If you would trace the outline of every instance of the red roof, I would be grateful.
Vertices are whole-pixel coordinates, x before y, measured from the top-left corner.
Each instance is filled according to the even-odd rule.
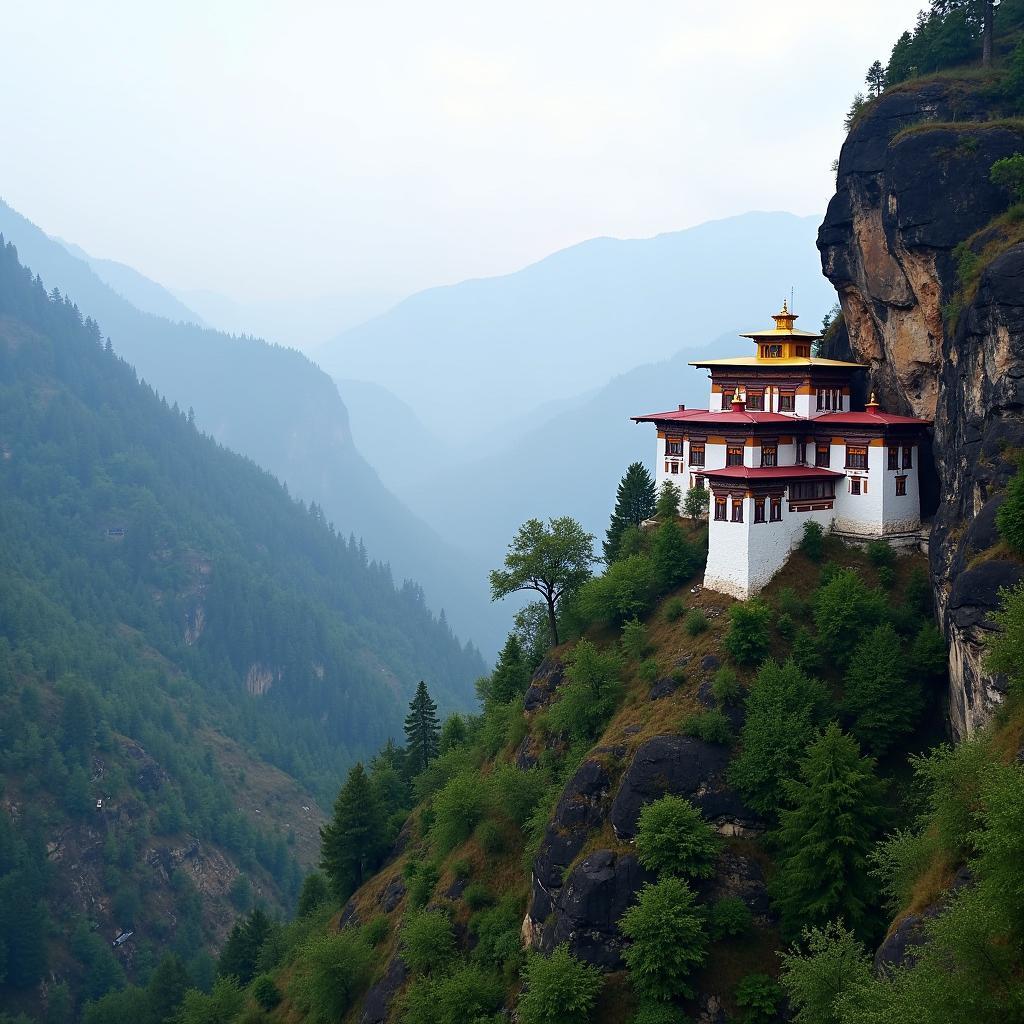
[[[719,424],[784,423],[793,425],[807,421],[778,413],[764,412],[736,412],[732,411],[714,412],[708,410],[686,409],[631,417],[636,422],[679,421],[694,422],[712,425]]]
[[[855,425],[859,426],[875,424],[892,425],[916,425],[925,426],[931,424],[930,420],[891,414],[883,412],[862,412],[845,412],[827,413],[814,418],[813,422],[840,425]]]
[[[762,467],[730,466],[715,470],[700,470],[701,474],[706,477],[742,480],[832,478],[842,477],[846,474],[823,468],[800,465],[775,467]]]

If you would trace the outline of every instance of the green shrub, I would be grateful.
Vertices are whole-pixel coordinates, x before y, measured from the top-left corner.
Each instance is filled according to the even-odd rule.
[[[862,635],[884,620],[888,612],[888,604],[883,592],[868,588],[855,570],[838,568],[816,592],[814,598],[814,618],[822,647],[840,667],[845,665]]]
[[[686,617],[685,626],[686,632],[692,637],[696,637],[708,628],[708,621],[704,612],[698,608],[693,608],[688,613]]]
[[[694,892],[684,880],[667,876],[654,884],[646,884],[640,892],[636,904],[624,914],[620,924],[621,931],[631,940],[623,955],[629,969],[631,982],[641,998],[664,1001],[679,998],[693,998],[694,991],[689,982],[690,974],[705,961],[707,950],[707,938]]]
[[[375,916],[363,927],[362,932],[364,938],[368,944],[375,947],[381,944],[387,937],[390,931],[390,925],[387,916],[383,914],[379,914]]]
[[[646,627],[638,618],[633,618],[625,623],[622,628],[621,641],[622,649],[626,657],[639,662],[650,652],[650,645],[648,641]]]
[[[575,741],[590,741],[599,734],[617,707],[623,691],[622,684],[617,680],[604,686],[597,697],[589,686],[578,683],[563,684],[559,689],[559,697],[544,714],[544,726],[551,734],[566,736]]]
[[[508,818],[520,827],[529,820],[538,802],[544,797],[549,781],[539,768],[523,770],[511,762],[495,766],[488,784],[490,808],[492,815]]]
[[[904,597],[904,604],[923,618],[931,619],[933,615],[933,591],[927,574],[922,568],[915,566],[910,573]]]
[[[866,547],[866,551],[869,561],[877,568],[890,567],[895,563],[896,557],[896,553],[888,542],[884,540],[879,539],[870,541]]]
[[[474,960],[486,965],[513,971],[520,966],[525,954],[522,948],[521,929],[523,910],[520,898],[515,893],[507,894],[494,906],[474,912],[469,922],[469,930],[477,939],[472,955]]]
[[[792,640],[795,635],[796,629],[796,625],[791,616],[787,613],[783,612],[778,615],[776,621],[776,630],[780,637],[785,640]]]
[[[680,724],[680,731],[684,735],[700,739],[706,742],[724,745],[732,743],[733,736],[731,723],[726,715],[720,709],[713,709],[686,716]]]
[[[505,834],[499,824],[492,819],[485,819],[476,830],[476,836],[483,852],[489,856],[496,856],[504,853],[507,847]]]
[[[938,848],[934,835],[912,829],[896,831],[877,844],[869,856],[872,867],[870,873],[880,884],[887,908],[894,915],[903,910],[910,902],[919,879],[932,860]]]
[[[883,565],[877,569],[876,573],[879,584],[886,590],[890,590],[894,587],[896,580],[896,573],[894,568],[887,565]]]
[[[804,523],[802,536],[799,546],[800,550],[810,559],[815,562],[820,562],[824,554],[824,531],[822,525],[812,520]]]
[[[642,554],[636,554],[611,563],[602,576],[587,581],[579,590],[573,602],[577,616],[585,623],[604,622],[614,622],[619,623],[644,614],[650,607],[657,589],[655,568],[650,558]]]
[[[569,953],[568,946],[563,945],[556,948],[548,958],[536,953],[529,954],[525,971],[526,990],[519,998],[517,1013],[520,1024],[588,1024],[603,985],[603,977],[597,968],[579,961]]]
[[[406,881],[409,903],[410,907],[415,908],[423,907],[430,899],[439,880],[439,871],[434,863],[409,860],[403,868],[403,875]]]
[[[451,922],[446,914],[440,911],[420,910],[407,916],[402,928],[403,959],[414,973],[432,973],[448,965],[456,955],[455,937]]]
[[[745,976],[739,983],[736,990],[736,1004],[743,1012],[739,1018],[740,1024],[771,1024],[778,1019],[776,1014],[784,996],[782,988],[769,975],[756,973]]]
[[[990,179],[993,184],[1008,189],[1017,201],[1024,200],[1024,154],[1020,153],[1015,154],[996,160],[992,165],[990,171]]]
[[[712,694],[720,707],[731,706],[739,703],[742,699],[743,689],[734,671],[726,665],[716,671],[712,681]]]
[[[466,1024],[470,1022],[489,1022],[504,1002],[505,986],[497,975],[475,964],[463,964],[441,977],[420,977],[415,979],[401,1000],[400,1020],[405,1024]]]
[[[682,528],[674,521],[668,521],[659,526],[655,532],[651,547],[650,559],[654,572],[655,585],[660,593],[674,589],[692,577],[697,571],[700,565],[702,556],[698,549],[688,541]]]
[[[659,664],[656,658],[651,657],[646,659],[640,664],[638,672],[640,678],[643,682],[652,683],[658,679],[660,672]]]
[[[254,979],[251,986],[251,994],[259,1006],[264,1010],[270,1011],[279,1004],[282,997],[273,977],[269,974],[261,974]]]
[[[800,945],[795,945],[782,956],[781,982],[791,1006],[796,1013],[795,1020],[809,1024],[832,1024],[840,1019],[836,1012],[836,1004],[845,996],[863,988],[872,981],[872,962],[853,933],[836,920],[820,929],[811,927],[803,932]]]
[[[297,952],[295,967],[288,990],[290,999],[309,1021],[319,1024],[330,1024],[342,1018],[369,981],[374,955],[373,950],[354,930],[348,929],[338,933],[313,935]]]
[[[680,1009],[672,1004],[648,1000],[642,1002],[632,1020],[632,1024],[688,1024],[688,1020]]]
[[[1024,457],[1018,461],[1016,472],[1007,485],[1004,501],[996,511],[996,524],[1000,535],[1010,548],[1019,554],[1024,554]]]
[[[802,621],[809,613],[809,606],[807,601],[800,598],[791,587],[785,587],[779,593],[776,601],[779,612],[789,615],[795,621]]]
[[[708,916],[708,926],[711,937],[716,940],[748,934],[753,926],[752,912],[740,897],[724,897],[712,904]]]
[[[755,599],[748,602],[733,604],[729,610],[729,627],[724,639],[726,650],[736,663],[742,665],[755,665],[767,656],[770,645],[770,608],[762,601]]]
[[[450,867],[453,877],[460,880],[469,878],[472,872],[472,866],[470,860],[463,858],[453,860]]]
[[[909,659],[909,669],[911,674],[921,682],[943,678],[948,670],[948,653],[945,641],[941,633],[932,622],[924,622],[920,627],[912,642]]]
[[[797,631],[791,646],[791,657],[795,664],[806,674],[813,675],[821,670],[822,666],[821,646],[816,635],[810,631],[807,627],[801,626]]]
[[[477,772],[467,772],[453,778],[435,795],[433,803],[434,819],[430,830],[431,838],[441,853],[446,853],[459,845],[467,839],[484,814],[486,796]]]
[[[699,810],[687,800],[678,796],[666,795],[642,808],[638,821],[636,839],[637,856],[642,865],[661,875],[676,875],[694,877],[709,877],[713,872],[714,863],[721,845],[716,831],[705,822]]]
[[[686,605],[684,601],[681,597],[676,596],[667,600],[664,606],[664,615],[666,620],[671,623],[677,622],[686,612]]]
[[[484,883],[480,882],[474,882],[467,886],[463,894],[463,898],[468,907],[473,911],[477,911],[492,905],[494,902],[494,898]]]

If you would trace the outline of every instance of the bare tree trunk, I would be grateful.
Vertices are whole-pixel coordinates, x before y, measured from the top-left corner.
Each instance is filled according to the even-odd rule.
[[[993,23],[994,19],[993,0],[982,0],[983,4],[983,32],[982,41],[983,45],[982,56],[982,65],[986,67],[990,65],[992,60],[993,40]]]
[[[557,628],[557,619],[555,609],[555,604],[554,600],[550,594],[546,594],[548,609],[549,624],[551,632],[552,641],[552,645],[557,647],[559,643]]]

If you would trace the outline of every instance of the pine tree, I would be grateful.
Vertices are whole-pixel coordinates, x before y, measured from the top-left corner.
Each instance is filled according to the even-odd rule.
[[[192,984],[186,969],[178,956],[174,954],[168,954],[163,957],[150,977],[146,988],[152,1020],[156,1024],[163,1024],[171,1019],[181,1002],[185,992]]]
[[[676,520],[679,516],[680,501],[682,496],[679,488],[671,480],[664,480],[659,490],[655,507],[655,517],[662,523]]]
[[[907,662],[900,639],[890,624],[884,624],[871,631],[855,649],[845,679],[843,709],[851,719],[850,732],[871,755],[878,756],[884,754],[897,738],[913,730],[922,709],[921,689],[917,681],[908,681],[905,669]]]
[[[689,543],[679,525],[674,519],[664,521],[657,529],[651,547],[651,558],[659,591],[663,592],[676,588],[691,577],[697,570],[700,560],[696,548]]]
[[[865,80],[868,87],[869,94],[876,97],[879,96],[885,87],[886,81],[885,70],[879,60],[875,60],[869,68]]]
[[[508,703],[511,699],[524,693],[528,687],[531,673],[525,660],[521,643],[515,633],[510,633],[501,651],[495,668],[486,687],[486,696],[495,702],[503,704]]]
[[[633,462],[628,468],[618,486],[615,506],[603,545],[605,561],[609,563],[615,560],[620,539],[623,532],[629,525],[637,526],[654,514],[656,503],[655,483],[650,473],[641,462]]]
[[[425,769],[429,763],[439,752],[440,729],[437,713],[437,706],[431,698],[424,682],[420,680],[414,697],[410,704],[410,711],[404,722],[406,741],[406,759],[407,769],[410,775],[415,775]]]
[[[788,809],[782,810],[777,838],[779,846],[778,871],[770,889],[785,932],[794,936],[807,925],[820,925],[839,917],[856,930],[864,925],[871,899],[871,886],[867,871],[867,858],[877,834],[885,784],[878,778],[875,760],[861,756],[857,742],[832,722],[810,747],[799,765],[798,780],[787,780],[784,787]]]
[[[342,901],[362,883],[378,862],[384,838],[382,815],[376,794],[362,763],[357,763],[350,771],[335,803],[332,820],[321,828],[321,854],[320,867],[324,870],[335,897]]]

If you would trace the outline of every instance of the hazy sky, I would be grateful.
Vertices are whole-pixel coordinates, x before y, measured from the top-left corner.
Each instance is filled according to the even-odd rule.
[[[408,290],[517,268],[552,251],[594,235],[645,236],[756,208],[822,213],[833,186],[829,167],[842,142],[842,118],[871,61],[887,52],[924,0],[794,0],[782,3],[594,0],[287,2],[252,0],[65,0],[6,4],[0,46],[5,87],[0,94],[0,195],[40,226],[102,256],[125,261],[173,288],[210,288],[244,300],[366,289]]]

